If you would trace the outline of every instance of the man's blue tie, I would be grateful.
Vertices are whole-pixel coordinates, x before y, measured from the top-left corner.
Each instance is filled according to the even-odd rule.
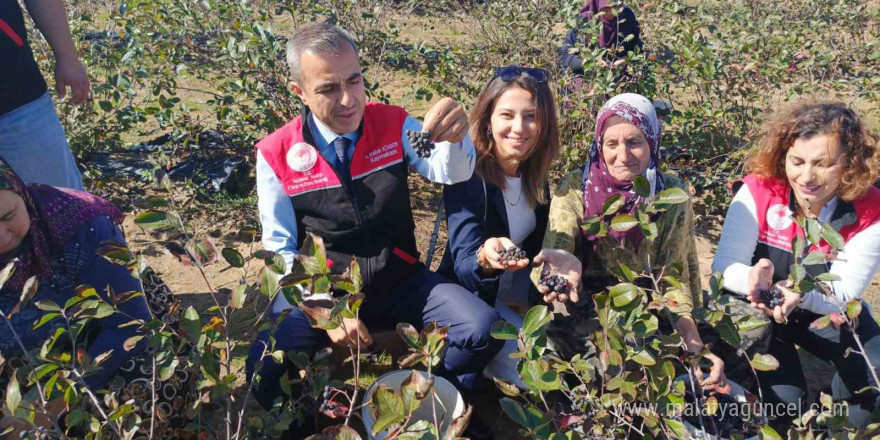
[[[341,136],[336,138],[333,142],[337,157],[337,165],[336,170],[341,179],[343,179],[346,185],[350,183],[349,166],[347,154],[349,139]]]

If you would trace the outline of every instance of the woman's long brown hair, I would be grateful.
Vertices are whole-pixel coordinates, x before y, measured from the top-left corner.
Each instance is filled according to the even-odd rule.
[[[477,155],[475,172],[487,182],[502,189],[506,189],[506,180],[504,172],[495,155],[495,144],[493,136],[488,131],[496,102],[503,93],[515,86],[530,92],[535,102],[539,129],[537,143],[519,165],[519,171],[522,178],[524,197],[533,209],[539,205],[549,203],[543,189],[549,178],[549,172],[553,162],[560,150],[560,144],[555,101],[547,83],[537,81],[526,73],[522,73],[518,78],[508,81],[495,77],[485,86],[478,96],[470,115],[471,127],[471,137],[474,143]]]

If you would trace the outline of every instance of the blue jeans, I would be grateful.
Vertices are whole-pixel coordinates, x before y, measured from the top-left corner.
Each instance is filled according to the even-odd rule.
[[[56,112],[51,96],[47,92],[39,98],[12,111],[0,116],[0,154],[24,181],[30,183],[40,183],[79,190],[83,189],[82,176],[76,165],[75,160],[67,142],[66,135]]]
[[[407,322],[419,329],[431,322],[436,322],[441,326],[451,326],[447,335],[448,346],[442,366],[438,373],[460,387],[470,388],[476,378],[503,345],[503,341],[492,338],[490,332],[493,323],[501,319],[495,310],[471,292],[420,265],[412,275],[400,283],[391,291],[380,297],[366,299],[360,311],[360,317],[370,331],[395,328],[398,322]],[[275,330],[276,350],[305,352],[312,354],[329,343],[326,332],[312,328],[301,310],[294,307],[291,312]],[[296,368],[291,363],[279,364],[268,356],[259,373],[259,383],[255,388],[255,397],[265,408],[271,408],[273,401],[281,395],[279,381],[289,369],[293,369],[292,377],[296,377]],[[249,380],[253,377],[255,365],[269,339],[268,331],[263,331],[253,345],[246,365],[247,376]]]

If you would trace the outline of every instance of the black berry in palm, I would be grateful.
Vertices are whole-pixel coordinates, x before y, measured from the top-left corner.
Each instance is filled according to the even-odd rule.
[[[544,274],[539,281],[539,285],[549,288],[553,292],[560,294],[566,294],[570,292],[570,287],[568,282],[563,276],[557,275]]]
[[[756,295],[757,302],[765,304],[768,308],[774,308],[777,306],[781,306],[784,302],[784,296],[781,290],[777,286],[773,286],[770,290],[757,290]]]
[[[406,135],[412,147],[419,157],[429,157],[434,145],[430,140],[431,131],[422,131],[406,130]]]
[[[515,263],[522,259],[526,259],[526,255],[525,251],[515,246],[511,246],[506,249],[499,251],[499,257],[495,260],[502,265],[506,265],[509,263]]]

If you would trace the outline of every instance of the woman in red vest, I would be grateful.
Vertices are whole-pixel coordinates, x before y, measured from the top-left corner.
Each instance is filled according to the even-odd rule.
[[[880,190],[872,187],[878,175],[877,136],[869,132],[855,112],[841,103],[799,102],[770,121],[758,150],[746,166],[750,174],[735,185],[736,194],[727,214],[713,265],[713,272],[722,272],[725,289],[742,296],[773,319],[771,341],[767,352],[779,360],[779,369],[759,374],[768,408],[778,417],[773,424],[782,427],[805,410],[806,382],[794,344],[835,365],[843,385],[835,387],[834,399],[850,401],[850,420],[858,426],[866,423],[877,396],[874,392],[854,394],[874,381],[873,375],[863,356],[853,353],[847,356],[847,349],[859,350],[852,328],[846,325],[811,328],[812,323],[825,315],[841,313],[847,302],[861,297],[880,265]],[[817,289],[801,294],[793,292],[788,281],[790,269],[795,262],[793,244],[798,235],[805,241],[804,254],[814,251],[830,251],[827,242],[810,243],[795,220],[797,216],[817,219],[833,228],[844,238],[845,244],[836,256],[818,264],[805,266],[808,280],[828,271],[840,279],[829,283],[832,293],[829,297]],[[880,329],[865,304],[854,328],[875,368],[880,364]],[[782,298],[769,303],[766,293],[775,284],[782,292]]]

